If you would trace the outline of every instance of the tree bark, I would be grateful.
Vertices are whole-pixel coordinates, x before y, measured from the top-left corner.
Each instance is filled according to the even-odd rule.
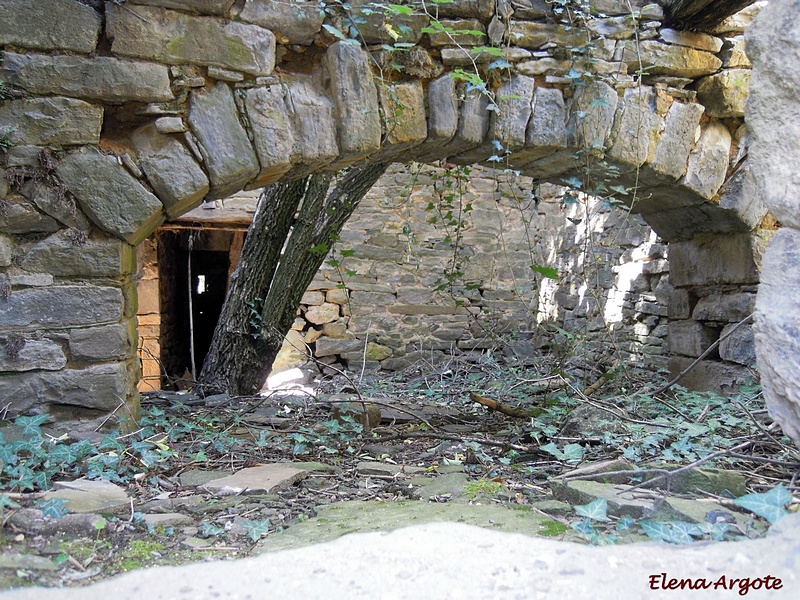
[[[327,251],[318,251],[321,245],[330,246],[360,201],[386,169],[389,164],[377,163],[351,168],[333,190],[329,191],[332,174],[313,175],[303,180],[274,184],[265,189],[259,200],[255,215],[242,248],[240,262],[233,275],[228,293],[197,383],[198,390],[205,395],[226,392],[232,395],[254,395],[260,390],[292,324],[301,298],[327,255]]]

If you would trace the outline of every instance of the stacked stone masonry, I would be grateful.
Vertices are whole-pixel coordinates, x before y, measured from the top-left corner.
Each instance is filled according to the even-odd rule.
[[[545,0],[460,0],[438,7],[444,32],[431,30],[422,3],[388,16],[360,3],[346,16],[335,3],[213,0],[129,0],[124,3],[69,0],[0,0],[0,41],[2,45],[0,131],[6,175],[0,179],[0,269],[0,325],[7,359],[18,361],[17,346],[31,344],[42,356],[30,363],[49,366],[28,371],[8,367],[0,379],[0,392],[10,415],[75,403],[92,409],[135,408],[139,367],[135,355],[135,248],[161,224],[207,201],[320,170],[334,170],[366,160],[431,161],[445,158],[457,164],[494,163],[499,156],[508,167],[542,181],[563,183],[580,171],[581,159],[603,149],[619,186],[637,187],[627,198],[663,240],[705,246],[699,235],[722,239],[716,249],[757,247],[767,234],[757,232],[766,214],[746,160],[749,135],[741,117],[749,67],[741,37],[759,2],[703,35],[664,28],[662,4],[637,0],[588,2],[598,15],[576,28],[569,15]],[[476,69],[497,87],[493,96],[471,88],[452,74]],[[85,328],[110,345],[93,356],[75,348],[74,338]],[[710,282],[694,282],[683,287],[741,285],[709,272]],[[358,23],[358,40],[345,39]],[[390,52],[394,39],[408,45]]]

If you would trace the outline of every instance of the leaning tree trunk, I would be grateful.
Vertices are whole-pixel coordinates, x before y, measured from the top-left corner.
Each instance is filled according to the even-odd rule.
[[[242,249],[239,263],[231,279],[231,284],[197,383],[199,390],[204,394],[227,392],[232,395],[252,395],[260,390],[294,320],[300,300],[325,258],[326,253],[318,250],[323,245],[330,246],[360,201],[386,169],[389,164],[377,163],[351,168],[332,191],[328,191],[332,176],[328,174],[314,175],[303,180],[270,185],[262,194]]]

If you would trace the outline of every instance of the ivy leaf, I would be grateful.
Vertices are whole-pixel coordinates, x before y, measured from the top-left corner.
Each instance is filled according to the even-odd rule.
[[[590,535],[594,534],[594,530],[590,520],[591,519],[587,518],[577,523],[572,523],[571,526],[575,531],[584,535]]]
[[[630,529],[635,523],[634,519],[627,515],[618,520],[615,526],[615,530],[619,532],[626,531]]]
[[[348,38],[340,31],[334,27],[328,24],[323,24],[323,28],[329,33],[335,37],[340,40],[346,41]]]
[[[388,7],[393,13],[400,15],[413,15],[413,9],[407,6],[395,4],[389,4]]]
[[[567,444],[564,448],[563,452],[564,460],[569,461],[578,461],[582,459],[584,452],[583,447],[579,444],[572,443],[574,444]]]
[[[51,417],[47,414],[39,414],[41,415],[27,416],[22,416],[15,419],[14,423],[17,425],[22,427],[22,434],[27,436],[40,437],[41,435],[40,426],[47,421]]]
[[[609,521],[607,514],[607,500],[604,498],[599,498],[585,505],[579,505],[574,507],[578,514],[592,520],[599,521]]]
[[[65,506],[67,500],[60,498],[51,498],[47,500],[34,502],[36,505],[40,507],[45,517],[52,517],[57,519],[63,517],[68,512]]]
[[[549,279],[558,280],[558,270],[553,267],[547,267],[536,264],[531,265],[531,269]]]
[[[746,495],[733,500],[733,503],[767,519],[772,525],[788,513],[783,506],[792,500],[792,495],[780,484],[765,493],[755,493]]]
[[[268,532],[270,525],[270,519],[266,519],[262,521],[248,520],[242,522],[242,526],[253,542],[258,541],[264,534]]]
[[[313,254],[327,254],[329,247],[327,243],[322,243],[315,246],[311,247],[308,251]]]
[[[563,458],[563,454],[553,442],[551,442],[544,446],[540,446],[540,450],[544,451],[554,456],[560,460]]]
[[[647,521],[642,521],[640,524],[646,535],[655,541],[667,541],[671,536],[670,528],[667,524],[663,523]]]

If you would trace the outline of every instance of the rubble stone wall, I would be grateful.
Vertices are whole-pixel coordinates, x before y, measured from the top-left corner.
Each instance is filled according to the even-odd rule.
[[[741,120],[749,73],[740,38],[754,6],[705,34],[680,32],[665,26],[660,2],[592,0],[596,18],[577,28],[572,14],[545,0],[461,0],[437,7],[445,32],[427,30],[431,20],[416,2],[388,17],[360,3],[346,16],[332,4],[262,0],[128,0],[124,3],[93,0],[3,0],[0,4],[0,42],[2,46],[0,136],[5,172],[0,181],[0,292],[0,323],[4,361],[0,390],[7,416],[74,405],[89,410],[135,409],[139,367],[135,355],[135,248],[167,219],[173,219],[203,202],[275,181],[367,160],[428,161],[444,158],[459,164],[492,163],[501,154],[509,166],[541,181],[561,182],[583,169],[580,157],[602,148],[615,185],[636,188],[634,207],[664,240],[697,243],[696,235],[706,234],[748,247],[766,212],[751,185],[745,158],[748,136]],[[485,95],[450,73],[469,74],[476,64],[497,94]],[[399,53],[385,50],[395,40],[407,44]],[[358,39],[345,39],[357,23]]]

